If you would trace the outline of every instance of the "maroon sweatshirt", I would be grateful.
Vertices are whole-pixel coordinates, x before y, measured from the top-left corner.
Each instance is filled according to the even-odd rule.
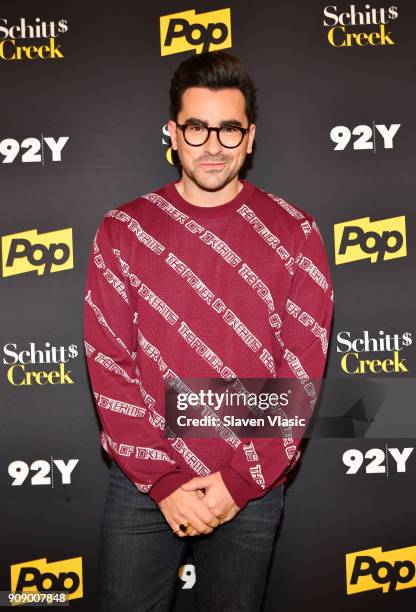
[[[179,195],[174,182],[153,193],[149,193],[106,214],[96,234],[88,272],[85,302],[85,346],[91,382],[102,427],[101,444],[141,492],[148,493],[157,503],[196,475],[203,476],[219,471],[234,501],[240,508],[280,484],[298,457],[299,440],[290,437],[240,439],[232,445],[223,439],[164,438],[164,382],[174,383],[184,377],[223,378],[297,378],[303,380],[321,378],[324,369],[333,303],[331,282],[324,246],[316,223],[308,214],[272,194],[268,194],[247,181],[242,181],[243,187],[235,198],[223,205],[204,207],[190,204]]]

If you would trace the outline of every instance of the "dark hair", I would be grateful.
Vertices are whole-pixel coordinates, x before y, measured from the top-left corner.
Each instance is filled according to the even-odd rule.
[[[181,63],[175,72],[170,85],[170,110],[171,118],[176,120],[181,107],[182,96],[185,90],[191,87],[203,87],[214,91],[231,88],[240,90],[245,97],[245,111],[250,125],[255,122],[257,109],[256,96],[256,88],[242,63],[235,56],[221,51],[209,52],[194,55]]]

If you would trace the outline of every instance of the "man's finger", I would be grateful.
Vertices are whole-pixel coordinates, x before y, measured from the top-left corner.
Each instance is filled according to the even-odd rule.
[[[192,525],[193,529],[198,532],[197,535],[201,534],[201,533],[205,534],[209,534],[213,531],[213,527],[201,520],[196,514],[192,512],[192,513],[189,514],[188,522]],[[187,534],[189,535],[193,535],[192,532],[191,534]]]
[[[186,491],[192,491],[198,489],[202,489],[206,487],[207,485],[206,478],[208,477],[196,477],[194,478],[193,478],[189,481],[181,486],[182,489]]]
[[[226,522],[228,522],[233,519],[238,512],[239,510],[238,511],[235,507],[234,509],[232,509],[225,514],[219,517],[219,523],[222,524]]]
[[[198,518],[204,523],[208,525],[213,528],[217,527],[219,524],[219,518],[214,515],[210,509],[205,506],[206,505],[201,504],[195,512]]]
[[[186,519],[180,520],[178,519],[179,522],[175,523],[174,521],[173,524],[172,530],[180,537],[184,537],[193,535],[200,535],[199,531],[195,528],[194,523],[189,520],[184,520]],[[180,528],[181,523],[183,525],[189,524],[191,526],[186,531],[182,531]]]

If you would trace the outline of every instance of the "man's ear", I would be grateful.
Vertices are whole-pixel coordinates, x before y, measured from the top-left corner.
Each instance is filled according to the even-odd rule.
[[[177,133],[176,122],[172,120],[169,120],[168,124],[168,129],[171,140],[173,150],[177,150]]]
[[[252,153],[254,140],[256,128],[255,124],[251,124],[249,128],[248,136],[248,140],[247,153],[250,154]]]

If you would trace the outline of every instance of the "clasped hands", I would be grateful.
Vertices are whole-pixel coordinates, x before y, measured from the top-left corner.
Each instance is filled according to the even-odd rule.
[[[220,472],[216,472],[204,477],[196,477],[181,486],[168,496],[159,502],[158,506],[172,530],[181,537],[186,535],[193,536],[210,533],[221,524],[229,521],[237,514],[240,509],[235,503],[223,481]],[[186,533],[182,533],[178,526],[182,524],[187,524],[191,526]]]

